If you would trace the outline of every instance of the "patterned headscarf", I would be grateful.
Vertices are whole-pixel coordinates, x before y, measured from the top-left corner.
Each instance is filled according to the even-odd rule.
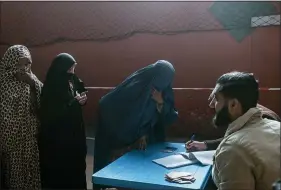
[[[16,45],[9,48],[4,55],[1,61],[0,68],[0,145],[0,149],[8,156],[3,162],[5,169],[4,175],[6,184],[10,189],[38,189],[40,185],[39,156],[36,136],[38,131],[39,123],[36,111],[38,109],[42,84],[33,73],[30,74],[35,82],[36,96],[36,104],[33,104],[31,100],[32,93],[29,85],[21,81],[17,80],[13,75],[20,70],[17,68],[20,58],[27,58],[31,60],[30,53],[26,47],[21,45]]]
[[[26,58],[30,60],[31,63],[32,61],[31,56],[29,51],[27,48],[27,47],[20,45],[15,45],[8,48],[8,49],[5,53],[1,61],[0,68],[0,81],[4,80],[7,77],[12,77],[15,73],[19,71],[20,70],[16,67],[19,62],[20,58]]]

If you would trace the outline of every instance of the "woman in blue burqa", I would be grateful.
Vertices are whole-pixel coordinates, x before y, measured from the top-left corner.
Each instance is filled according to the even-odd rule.
[[[123,149],[136,143],[139,149],[145,149],[146,144],[160,142],[165,140],[165,128],[173,123],[177,118],[178,114],[174,107],[174,98],[172,86],[171,87],[175,74],[175,70],[172,64],[164,60],[160,60],[155,63],[145,67],[137,71],[132,74],[113,90],[100,99],[99,106],[98,126],[97,128],[95,140],[94,163],[94,173],[98,171],[110,163],[112,159],[113,153],[117,150]]]

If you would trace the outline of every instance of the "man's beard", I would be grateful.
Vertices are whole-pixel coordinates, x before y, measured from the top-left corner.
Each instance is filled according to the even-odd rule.
[[[225,105],[222,109],[217,112],[213,119],[213,123],[216,128],[227,128],[228,126],[232,121],[230,117],[230,115],[228,111],[228,107],[226,106]]]

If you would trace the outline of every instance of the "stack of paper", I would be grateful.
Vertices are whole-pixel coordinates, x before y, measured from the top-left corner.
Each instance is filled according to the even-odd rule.
[[[173,168],[182,167],[188,165],[197,163],[201,163],[203,165],[212,165],[213,163],[213,157],[215,153],[215,151],[200,151],[196,152],[193,152],[189,153],[181,152],[162,158],[153,160],[153,162],[162,166],[170,169]]]
[[[213,151],[203,151],[193,152],[189,153],[189,159],[195,159],[203,165],[213,165],[213,161],[215,153],[215,150],[211,150]]]
[[[173,171],[165,175],[165,179],[170,182],[184,184],[189,184],[194,182],[195,180],[194,176],[191,173],[187,172],[181,172]]]
[[[162,158],[153,160],[155,163],[170,169],[171,168],[175,168],[184,166],[192,164],[199,162],[195,160],[186,159],[183,155],[179,154],[174,154],[176,155],[172,155]]]

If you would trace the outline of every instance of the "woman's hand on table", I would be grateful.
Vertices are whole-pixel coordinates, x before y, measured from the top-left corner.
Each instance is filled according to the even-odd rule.
[[[138,141],[138,149],[141,150],[145,150],[147,146],[147,140],[146,136],[141,137]]]
[[[207,150],[207,144],[206,146],[205,142],[193,141],[188,141],[187,143],[186,141],[185,147],[187,151],[202,151]]]

